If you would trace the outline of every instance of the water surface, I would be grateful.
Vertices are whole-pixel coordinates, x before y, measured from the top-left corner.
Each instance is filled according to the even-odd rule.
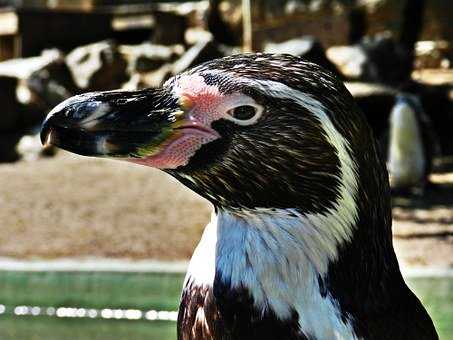
[[[168,340],[176,338],[176,323],[172,321],[149,321],[145,317],[147,311],[177,311],[183,278],[183,274],[131,273],[64,273],[42,272],[31,273],[15,272],[0,272],[0,305],[6,306],[6,310],[0,314],[0,339],[8,339],[46,340],[77,339],[110,340],[120,339],[135,340]],[[407,282],[424,304],[433,318],[441,339],[453,339],[453,277],[439,278],[408,278]],[[21,305],[26,306],[55,307],[80,307],[101,310],[106,308],[131,309],[142,311],[142,318],[138,320],[123,320],[95,318],[62,318],[54,316],[19,316],[14,314],[14,308]]]

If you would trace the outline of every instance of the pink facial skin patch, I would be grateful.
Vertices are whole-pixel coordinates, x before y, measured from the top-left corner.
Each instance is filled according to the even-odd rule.
[[[221,118],[224,114],[223,110],[219,110],[219,107],[225,99],[224,95],[221,94],[216,86],[206,84],[204,78],[199,75],[183,75],[177,79],[174,85],[173,91],[180,99],[181,105],[190,112],[191,119],[192,118],[206,126],[210,126],[211,123]]]
[[[202,145],[206,144],[220,137],[214,130],[210,131],[190,127],[186,127],[181,129],[176,130],[174,136],[170,137],[168,142],[164,142],[161,149],[157,154],[143,158],[129,159],[127,160],[134,163],[161,169],[174,169],[181,166],[187,165],[190,159]]]
[[[224,111],[220,110],[223,97],[216,86],[206,84],[203,77],[199,75],[191,75],[189,76],[181,76],[176,82],[173,89],[175,93],[180,99],[180,104],[184,112],[184,120],[174,123],[175,127],[171,136],[159,146],[158,152],[143,158],[132,158],[127,160],[131,162],[161,169],[174,169],[178,167],[187,165],[194,154],[204,145],[220,137],[218,133],[210,127],[212,122],[219,119],[224,115]]]

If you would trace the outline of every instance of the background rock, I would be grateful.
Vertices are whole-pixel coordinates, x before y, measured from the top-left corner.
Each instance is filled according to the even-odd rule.
[[[360,45],[366,55],[366,59],[363,65],[363,72],[360,79],[364,81],[375,82],[392,85],[396,86],[403,83],[408,80],[408,75],[411,71],[412,65],[410,61],[410,54],[407,48],[397,41],[393,36],[385,34],[380,34],[375,36],[364,39]]]
[[[18,82],[18,79],[10,76],[0,76],[0,102],[2,106],[2,111],[0,117],[0,131],[10,131],[15,129],[18,125],[19,119],[17,112],[19,108],[19,104],[16,95],[16,90]]]
[[[104,41],[93,44],[82,46],[73,50],[66,58],[67,64],[78,87],[84,91],[90,91],[111,90],[119,88],[128,80],[127,66],[127,61],[120,52],[117,45],[111,41]]]
[[[364,50],[360,46],[354,45],[349,46],[334,46],[327,49],[326,55],[329,60],[336,65],[336,66],[345,77],[352,80],[356,80],[360,79],[363,73],[364,65],[366,61],[366,56]]]
[[[17,153],[22,160],[30,161],[34,161],[41,157],[53,156],[57,153],[57,148],[53,146],[49,146],[43,147],[41,143],[39,131],[32,135],[28,135],[22,136],[17,145],[15,149]]]
[[[12,162],[18,160],[19,156],[15,150],[15,146],[19,140],[21,136],[17,131],[20,126],[21,119],[20,112],[21,108],[16,96],[16,90],[18,82],[18,79],[10,76],[0,76],[0,102],[2,106],[0,117],[0,162]]]
[[[306,36],[301,38],[293,39],[280,43],[267,43],[264,48],[264,52],[269,53],[281,53],[290,54],[301,57],[309,61],[317,64],[340,76],[342,76],[340,72],[334,64],[326,57],[326,53],[324,48],[321,44],[319,40],[311,36]]]
[[[165,64],[173,62],[184,53],[184,47],[181,45],[166,46],[149,43],[145,43],[138,45],[126,45],[120,46],[121,53],[126,56],[130,64],[130,73],[138,72],[141,73],[156,70]]]
[[[49,50],[43,50],[40,56],[25,58],[21,58],[11,59],[6,61],[0,62],[0,75],[6,75],[20,79],[26,79],[34,72],[42,68],[54,60],[60,57],[61,53],[58,49],[51,49]]]
[[[154,30],[151,41],[155,44],[166,45],[185,44],[185,38],[184,40],[185,33],[188,27],[188,22],[185,16],[170,12],[156,11],[154,14],[155,21],[155,25]]]
[[[21,137],[21,133],[13,132],[5,132],[1,131],[0,134],[0,163],[7,162],[14,162],[20,159],[20,155],[16,152],[16,146],[19,141]]]
[[[17,144],[23,135],[30,133],[33,129],[39,126],[49,110],[63,100],[76,93],[77,89],[74,83],[70,72],[65,63],[63,54],[57,50],[44,51],[41,56],[32,58],[18,59],[0,63],[0,101],[2,105],[2,113],[0,117],[0,162],[8,162],[15,161],[21,157],[16,148]]]
[[[173,65],[173,74],[177,74],[186,70],[192,67],[207,61],[217,58],[223,57],[224,55],[216,43],[212,39],[199,42],[186,51],[186,53],[177,61]]]
[[[29,75],[26,82],[27,86],[39,101],[39,105],[43,106],[44,110],[49,110],[62,101],[79,92],[75,83],[70,70],[66,64],[64,55],[60,51],[56,51],[53,60],[49,58],[49,62],[33,72]]]

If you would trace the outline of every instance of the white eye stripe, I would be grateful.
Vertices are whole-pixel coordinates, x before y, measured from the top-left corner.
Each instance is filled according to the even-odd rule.
[[[226,114],[225,119],[229,120],[239,125],[244,126],[255,124],[261,116],[264,110],[263,106],[251,101],[246,102],[248,103],[245,102],[232,108],[227,111],[227,116]],[[238,119],[234,117],[233,116],[234,110],[242,106],[249,106],[254,108],[255,112],[254,116],[249,119],[245,120]]]

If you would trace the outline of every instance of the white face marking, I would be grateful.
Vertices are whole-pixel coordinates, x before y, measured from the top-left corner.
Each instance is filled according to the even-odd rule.
[[[235,77],[234,82],[252,86],[260,88],[263,92],[277,98],[288,99],[294,101],[301,106],[305,108],[319,120],[329,142],[335,149],[340,162],[340,173],[339,178],[340,188],[340,194],[333,207],[322,213],[309,215],[311,220],[318,220],[319,223],[325,225],[335,237],[336,240],[341,241],[348,240],[352,234],[352,228],[356,223],[358,216],[357,208],[354,197],[358,189],[357,175],[357,167],[354,161],[349,154],[350,148],[348,143],[340,133],[336,129],[325,111],[326,110],[322,103],[309,95],[278,82],[266,80],[254,80],[246,78]],[[228,77],[228,74],[218,70],[208,72],[214,74],[221,74]]]
[[[391,176],[391,183],[392,187],[405,187],[420,184],[425,172],[426,161],[423,150],[423,145],[419,126],[416,115],[412,107],[405,101],[401,97],[391,111],[390,120],[390,138],[388,160],[388,169]]]
[[[352,228],[356,223],[358,216],[357,208],[354,197],[358,189],[357,174],[357,167],[354,161],[349,154],[349,144],[344,138],[335,128],[333,124],[327,115],[324,106],[320,102],[308,95],[277,82],[265,81],[253,81],[261,86],[263,90],[275,97],[290,99],[296,102],[317,117],[326,135],[327,139],[335,149],[340,162],[340,173],[339,178],[340,188],[340,194],[333,207],[322,214],[317,214],[307,215],[308,218],[319,225],[324,225],[335,237],[339,242],[347,240],[352,236]]]

